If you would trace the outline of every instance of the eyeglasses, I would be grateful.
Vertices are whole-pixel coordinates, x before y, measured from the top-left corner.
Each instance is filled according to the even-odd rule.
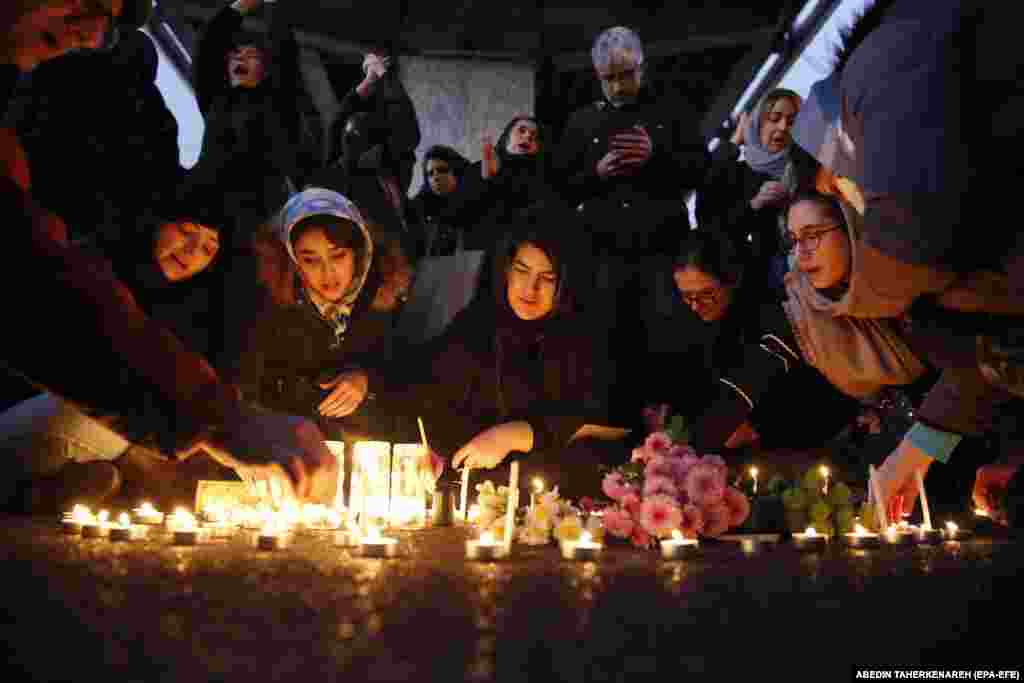
[[[841,223],[836,223],[828,227],[800,237],[795,237],[787,230],[783,236],[783,246],[786,252],[792,252],[799,246],[804,253],[808,254],[812,254],[819,248],[823,236],[835,230],[846,227]]]
[[[713,305],[718,302],[721,294],[721,289],[707,289],[692,293],[682,293],[681,296],[684,302],[691,307],[698,305],[705,307]]]

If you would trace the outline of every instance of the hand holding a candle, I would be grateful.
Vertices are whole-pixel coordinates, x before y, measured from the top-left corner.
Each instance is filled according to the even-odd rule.
[[[463,465],[476,469],[491,469],[501,464],[511,451],[528,452],[533,449],[533,431],[528,422],[518,421],[496,425],[478,434],[455,454],[452,461],[452,467],[459,470]]]
[[[893,453],[888,456],[876,473],[876,477],[883,505],[890,520],[902,520],[903,516],[912,512],[916,504],[918,493],[918,487],[915,473],[919,472],[923,479],[933,460],[923,451],[904,439]]]
[[[271,493],[286,499],[308,500],[328,504],[334,501],[337,485],[338,461],[325,444],[323,435],[315,424],[305,419],[259,410],[249,407],[242,407],[225,421],[224,428],[217,435],[197,441],[181,455],[187,457],[200,450],[205,450],[220,463],[237,471],[242,479],[250,483],[263,482]]]

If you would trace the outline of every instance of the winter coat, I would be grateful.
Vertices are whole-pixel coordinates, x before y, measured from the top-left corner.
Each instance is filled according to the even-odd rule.
[[[133,229],[136,218],[178,185],[184,174],[179,162],[178,125],[156,85],[157,53],[149,38],[136,30],[123,39],[114,51],[68,55],[42,64],[25,81],[11,114],[28,156],[32,172],[34,197],[65,220],[72,240],[99,234],[105,239],[116,241],[122,231]]]
[[[260,320],[249,346],[242,355],[240,384],[245,400],[279,411],[318,420],[329,436],[373,435],[391,440],[394,435],[392,417],[375,410],[372,397],[368,397],[354,414],[339,420],[320,416],[316,407],[331,391],[318,386],[347,370],[383,367],[391,357],[393,315],[371,311],[369,305],[379,285],[379,276],[375,257],[359,259],[363,268],[354,274],[354,289],[347,298],[353,302],[346,329],[342,333],[322,315],[300,283],[296,282],[299,295],[296,304],[273,306]],[[378,254],[368,227],[360,225],[364,240],[363,253]],[[286,229],[317,213],[312,211],[295,217]],[[369,392],[376,392],[375,381],[371,375]]]
[[[219,187],[223,193],[224,212],[235,217],[238,225],[249,232],[279,209],[288,198],[287,177],[297,188],[302,187],[308,174],[319,165],[317,152],[312,149],[306,131],[309,127],[300,114],[300,99],[305,96],[298,60],[298,47],[291,29],[289,5],[267,4],[264,11],[269,12],[270,42],[265,59],[266,74],[262,83],[254,88],[231,87],[227,72],[227,56],[233,48],[233,37],[242,26],[243,16],[228,4],[209,23],[200,43],[194,69],[194,82],[198,103],[206,125],[199,160],[190,172],[190,182]]]
[[[765,294],[765,288],[769,283],[770,260],[781,254],[780,223],[780,208],[764,207],[758,210],[751,208],[750,202],[758,193],[763,183],[774,180],[773,176],[755,171],[746,163],[738,161],[740,149],[730,141],[723,141],[714,151],[708,173],[697,199],[697,217],[700,229],[718,232],[728,237],[747,263],[745,283],[753,290]],[[782,298],[782,291],[776,287],[775,294]]]
[[[394,412],[422,416],[428,428],[431,446],[444,456],[449,456],[480,432],[500,423],[523,420],[532,425],[535,451],[549,451],[564,448],[577,430],[587,422],[605,424],[603,394],[593,374],[595,359],[599,354],[588,321],[579,314],[566,313],[546,323],[536,324],[497,316],[493,301],[481,299],[459,313],[445,332],[419,349],[409,351],[404,362],[390,370],[385,381],[384,400],[395,406]]]
[[[454,253],[460,249],[465,249],[465,230],[452,219],[449,214],[454,193],[447,196],[436,195],[426,184],[408,203],[406,222],[413,234],[412,241],[415,245],[415,258],[446,256]]]
[[[416,149],[420,142],[421,136],[419,124],[413,104],[397,76],[389,74],[385,80],[390,87],[386,92],[380,87],[383,81],[365,98],[361,97],[354,87],[342,100],[338,115],[331,127],[329,162],[336,162],[342,155],[342,143],[344,128],[350,116],[358,112],[369,112],[386,132],[385,139],[367,151],[360,160],[361,167],[378,172],[386,172],[396,177],[403,197],[407,193],[412,180]]]
[[[671,252],[680,237],[688,228],[688,215],[684,202],[686,193],[701,185],[708,163],[708,154],[698,135],[696,120],[689,107],[678,101],[656,98],[645,87],[636,103],[618,109],[603,100],[580,109],[572,114],[563,135],[556,163],[557,177],[564,185],[564,196],[579,212],[590,233],[595,254],[646,255]],[[596,174],[597,163],[609,152],[609,140],[615,134],[642,124],[653,142],[653,156],[637,174],[603,180]]]

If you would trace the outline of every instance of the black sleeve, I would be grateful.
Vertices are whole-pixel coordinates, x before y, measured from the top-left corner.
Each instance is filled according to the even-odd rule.
[[[556,180],[564,187],[564,195],[571,204],[575,204],[598,192],[602,182],[596,171],[596,165],[586,165],[587,133],[585,126],[585,113],[581,111],[573,114],[569,119],[558,148],[554,165]]]
[[[228,4],[219,11],[207,25],[199,44],[193,70],[193,82],[200,111],[206,117],[214,99],[229,88],[226,60],[232,46],[232,36],[242,26],[243,16]]]
[[[742,221],[749,206],[739,195],[744,189],[742,166],[738,160],[741,149],[729,141],[723,141],[712,154],[710,163],[697,198],[696,215],[702,229],[728,231],[728,227]]]

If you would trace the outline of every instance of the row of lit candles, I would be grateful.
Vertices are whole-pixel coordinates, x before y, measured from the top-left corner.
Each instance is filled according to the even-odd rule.
[[[819,472],[823,480],[823,486],[822,491],[823,495],[828,495],[831,474],[829,468],[822,464],[819,468]],[[756,494],[758,490],[758,482],[759,470],[756,466],[752,466],[747,470],[753,482],[752,493]],[[737,481],[737,487],[739,484],[737,479]]]
[[[946,522],[946,529],[935,529],[929,525],[913,526],[904,521],[889,526],[884,533],[870,532],[860,524],[856,524],[853,532],[840,535],[836,538],[851,548],[878,548],[884,543],[890,545],[924,545],[935,544],[945,541],[960,541],[965,535],[953,521]],[[802,533],[793,533],[794,546],[802,550],[823,550],[831,538],[827,535],[818,534],[813,527],[809,527]]]

